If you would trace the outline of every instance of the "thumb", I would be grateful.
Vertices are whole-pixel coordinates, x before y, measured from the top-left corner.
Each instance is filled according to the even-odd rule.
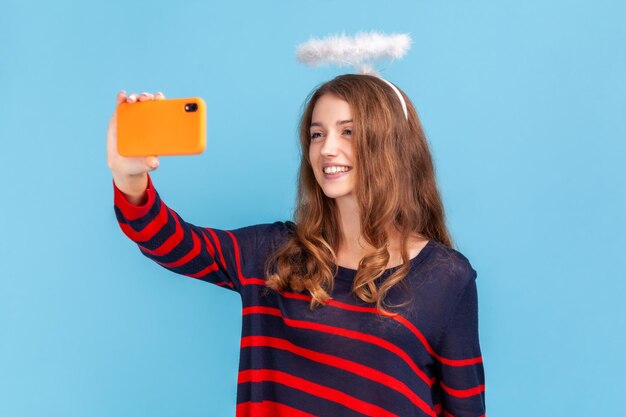
[[[148,166],[151,170],[157,169],[159,165],[159,161],[157,157],[155,156],[151,156],[146,158],[146,162]]]

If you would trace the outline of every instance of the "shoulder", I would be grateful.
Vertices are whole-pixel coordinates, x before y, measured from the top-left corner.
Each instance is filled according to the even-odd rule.
[[[433,246],[433,253],[434,261],[439,265],[449,270],[450,272],[459,277],[465,277],[469,275],[475,275],[476,273],[470,261],[463,253],[456,249],[447,246],[441,243],[432,240]]]
[[[471,283],[475,281],[478,274],[467,257],[457,249],[451,248],[441,243],[434,241],[430,241],[432,247],[424,266],[430,277],[438,286],[454,297],[454,294],[459,294]]]
[[[292,221],[275,221],[277,222],[251,225],[239,228],[231,232],[240,237],[249,237],[249,240],[255,241],[257,246],[268,244],[271,246],[279,246],[287,240],[292,233],[295,225]]]
[[[284,234],[289,230],[289,224],[294,224],[290,221],[278,221],[271,223],[264,223],[245,226],[232,230],[233,232],[257,234],[263,235]]]

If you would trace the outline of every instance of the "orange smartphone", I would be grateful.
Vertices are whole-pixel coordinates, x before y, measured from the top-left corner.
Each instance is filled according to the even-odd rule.
[[[117,135],[118,153],[123,156],[130,157],[141,156],[186,155],[199,154],[204,151],[206,144],[206,105],[202,98],[191,98],[152,100],[144,102],[128,103],[124,102],[117,106]]]

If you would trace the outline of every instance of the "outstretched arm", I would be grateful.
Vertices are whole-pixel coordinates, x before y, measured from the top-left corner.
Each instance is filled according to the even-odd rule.
[[[129,158],[119,155],[117,148],[117,118],[114,112],[109,125],[107,136],[107,161],[113,177],[115,212],[120,227],[127,236],[137,244],[142,253],[162,266],[177,273],[204,280],[237,291],[246,283],[243,270],[254,262],[261,262],[264,256],[262,245],[268,239],[270,229],[274,231],[280,230],[272,225],[258,225],[229,231],[199,227],[184,221],[182,217],[163,203],[152,183],[149,172],[157,168],[159,160],[154,156]],[[117,105],[123,102],[132,103],[142,101],[164,99],[162,94],[143,93],[138,97],[134,94],[126,96],[126,92],[120,92],[117,97]]]

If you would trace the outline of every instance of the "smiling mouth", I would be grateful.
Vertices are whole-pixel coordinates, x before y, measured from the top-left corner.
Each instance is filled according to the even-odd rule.
[[[353,168],[346,166],[334,166],[330,167],[322,168],[322,172],[327,175],[330,175],[342,173],[350,171]]]

